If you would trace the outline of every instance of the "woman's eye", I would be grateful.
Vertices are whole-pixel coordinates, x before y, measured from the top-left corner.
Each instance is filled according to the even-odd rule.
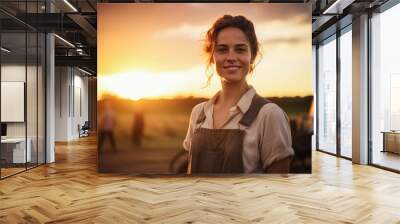
[[[241,48],[237,49],[238,52],[242,52],[241,53],[246,51],[246,49]]]
[[[226,52],[228,50],[224,48],[220,48],[216,50],[218,51],[216,52],[221,52],[219,53],[223,52]]]

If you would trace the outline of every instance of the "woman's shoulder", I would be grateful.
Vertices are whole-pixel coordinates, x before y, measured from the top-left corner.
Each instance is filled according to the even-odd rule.
[[[272,102],[270,102],[261,107],[261,108],[259,112],[259,116],[270,119],[273,118],[273,119],[282,118],[288,119],[287,115],[283,109],[276,104]]]
[[[208,101],[204,101],[202,102],[197,104],[193,107],[192,112],[193,113],[200,113],[203,109],[205,105]]]
[[[199,103],[195,105],[192,109],[191,114],[192,117],[194,118],[198,117],[201,112],[204,108],[206,104],[209,101],[206,101]]]

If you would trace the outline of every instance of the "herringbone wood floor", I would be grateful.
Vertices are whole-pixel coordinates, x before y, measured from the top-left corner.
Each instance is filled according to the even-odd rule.
[[[93,137],[66,144],[58,144],[56,148],[56,163],[40,167],[0,181],[0,223],[172,223],[374,223],[400,223],[400,175],[368,166],[352,165],[351,162],[318,152],[313,152],[313,175],[291,175],[284,177],[279,175],[224,178],[178,178],[167,177],[157,178],[110,174],[100,174],[96,172],[96,152],[95,141]]]

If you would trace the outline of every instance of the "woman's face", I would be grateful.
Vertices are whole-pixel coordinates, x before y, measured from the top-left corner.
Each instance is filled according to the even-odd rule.
[[[220,76],[223,82],[234,83],[244,81],[247,74],[249,73],[251,60],[251,54],[250,45],[247,39],[245,34],[239,28],[229,27],[220,31],[218,35],[213,56],[214,61],[218,75]]]

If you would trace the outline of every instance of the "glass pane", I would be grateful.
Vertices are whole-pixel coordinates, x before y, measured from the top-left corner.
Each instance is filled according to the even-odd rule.
[[[37,134],[38,130],[37,119],[38,112],[37,101],[37,76],[38,70],[37,66],[38,60],[37,53],[38,55],[37,42],[38,40],[36,32],[28,32],[27,35],[27,41],[28,47],[27,54],[27,80],[26,84],[27,88],[26,100],[27,106],[27,141],[31,152],[28,161],[28,168],[32,167],[37,165],[38,156],[37,151]]]
[[[26,133],[25,110],[26,73],[26,36],[25,32],[15,33],[3,33],[1,35],[1,46],[3,50],[1,50],[1,106],[2,136],[1,145],[2,177],[8,176],[15,173],[25,170],[26,161],[30,159],[30,151],[26,152]]]
[[[46,0],[39,0],[37,1],[38,3],[38,13],[46,13]]]
[[[38,60],[37,53],[38,55],[37,46],[37,34],[35,30],[28,29],[27,32],[27,80],[26,85],[27,91],[26,95],[27,113],[27,137],[28,149],[30,148],[31,153],[27,165],[28,168],[33,167],[37,165],[37,64]],[[36,1],[27,2],[26,12],[28,13],[26,18],[32,24],[37,24],[37,17],[32,15],[38,11],[38,6]]]
[[[45,163],[45,56],[46,58],[45,49],[45,35],[39,32],[38,39],[38,61],[39,59],[38,66],[38,163],[41,164]]]
[[[372,54],[372,78],[371,82],[372,88],[372,127],[372,163],[393,169],[400,170],[400,107],[399,103],[400,87],[400,64],[398,61],[398,52],[400,52],[400,43],[399,45],[400,34],[395,28],[400,20],[400,3],[392,8],[380,14],[375,15],[372,19],[372,50],[375,54]]]
[[[310,110],[310,116],[312,116],[313,120],[313,126],[312,145],[312,150],[316,150],[316,124],[315,107],[316,85],[316,78],[317,70],[316,72],[317,66],[317,50],[316,45],[313,45],[312,48],[312,63],[313,61],[312,68],[313,86],[313,93],[314,97]]]
[[[343,34],[340,38],[340,66],[341,70],[340,75],[340,109],[341,131],[341,155],[351,158],[352,156],[352,35],[351,30]]]
[[[331,37],[332,40],[327,42],[320,45],[318,49],[318,63],[319,67],[318,72],[318,106],[319,110],[318,115],[318,149],[332,153],[336,153],[336,42],[335,37]]]

